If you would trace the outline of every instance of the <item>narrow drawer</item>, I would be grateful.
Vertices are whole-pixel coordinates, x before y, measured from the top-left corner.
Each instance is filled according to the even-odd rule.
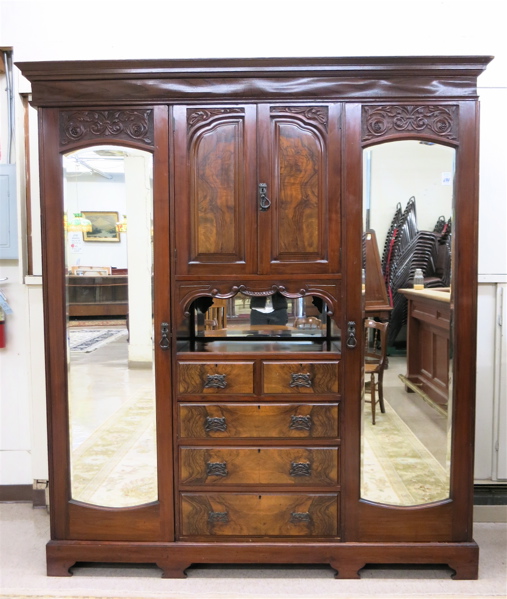
[[[254,368],[254,362],[219,362],[215,363],[193,362],[178,362],[178,392],[182,395],[205,394],[253,394],[254,386],[253,378]]]
[[[338,448],[262,448],[238,447],[234,448],[182,447],[180,451],[180,484],[201,486],[222,485],[280,485],[303,486],[307,485],[320,486],[335,486],[338,482]]]
[[[268,394],[321,394],[338,393],[338,361],[327,361],[325,362],[263,362],[263,393]]]
[[[179,404],[179,434],[182,439],[226,438],[270,438],[333,439],[338,437],[338,404],[286,404]]]
[[[197,494],[183,493],[181,497],[181,530],[183,536],[230,536],[333,537],[338,536],[338,496],[334,494],[244,494],[223,493],[219,494]]]

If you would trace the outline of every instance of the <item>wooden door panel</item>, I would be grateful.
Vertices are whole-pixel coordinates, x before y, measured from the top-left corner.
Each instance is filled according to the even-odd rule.
[[[176,223],[177,274],[208,274],[215,269],[215,274],[239,274],[250,273],[256,271],[255,246],[255,195],[256,191],[255,172],[255,108],[251,106],[234,106],[230,107],[178,107],[174,108],[175,120],[175,162],[177,167],[175,177]]]
[[[338,404],[275,404],[271,405],[229,404],[179,404],[179,423],[180,437],[186,439],[223,438],[227,439],[240,438],[272,438],[333,439],[338,437]]]
[[[261,106],[259,108],[259,168],[259,179],[268,183],[267,193],[271,203],[269,210],[260,213],[259,218],[261,225],[259,247],[260,262],[263,273],[329,273],[338,271],[338,251],[333,248],[339,247],[339,184],[336,175],[336,164],[330,166],[330,161],[339,161],[338,132],[338,108],[334,106]]]
[[[251,494],[217,493],[195,494],[186,493],[181,495],[181,516],[183,536],[295,536],[299,537],[310,536],[336,537],[338,533],[338,496],[331,494]]]
[[[338,448],[247,448],[181,447],[180,452],[180,484],[185,485],[201,486],[242,485],[256,485],[263,484],[301,486],[313,485],[320,486],[333,486],[338,484]]]

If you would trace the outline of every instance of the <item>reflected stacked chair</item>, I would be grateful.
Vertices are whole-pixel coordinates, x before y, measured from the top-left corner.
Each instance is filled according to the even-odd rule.
[[[451,224],[451,219],[447,220],[441,215],[436,222],[433,232],[425,231],[419,231],[417,224],[415,197],[410,197],[404,212],[400,211],[402,205],[398,204],[385,242],[382,263],[382,270],[388,293],[389,299],[393,308],[391,313],[388,342],[388,346],[394,346],[396,339],[407,320],[407,301],[404,295],[398,293],[398,289],[411,287],[415,271],[418,267],[423,271],[426,288],[448,287],[450,282],[451,246],[452,229]]]

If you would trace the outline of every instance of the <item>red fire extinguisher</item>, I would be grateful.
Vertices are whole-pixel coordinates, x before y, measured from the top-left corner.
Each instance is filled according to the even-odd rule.
[[[3,310],[0,309],[0,348],[5,348],[6,344],[5,331],[5,318]]]

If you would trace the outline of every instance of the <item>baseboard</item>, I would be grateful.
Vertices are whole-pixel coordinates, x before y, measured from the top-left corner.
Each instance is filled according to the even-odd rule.
[[[33,485],[0,485],[0,502],[31,502],[33,498]]]
[[[46,491],[47,487],[47,481],[34,481],[33,485],[26,484],[24,485],[0,485],[0,502],[27,502],[32,503],[34,508],[43,508],[47,507],[47,495]]]
[[[477,523],[484,523],[488,522],[495,523],[507,523],[507,505],[475,505],[473,511],[473,520]]]

